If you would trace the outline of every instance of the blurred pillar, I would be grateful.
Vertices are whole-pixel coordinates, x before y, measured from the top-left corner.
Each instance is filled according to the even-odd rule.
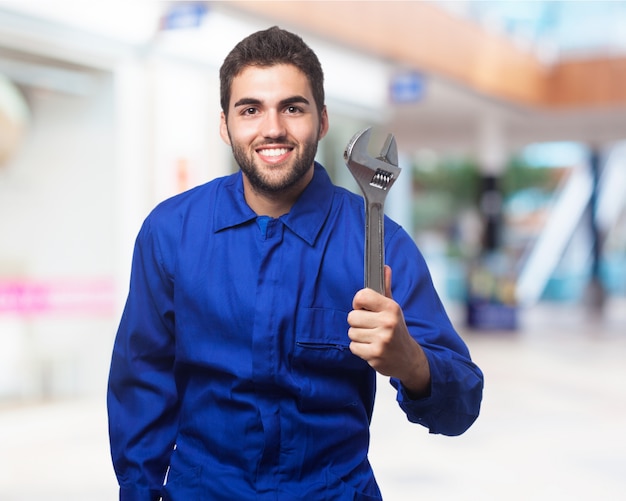
[[[150,71],[146,64],[139,59],[130,58],[118,64],[114,70],[117,144],[116,160],[115,215],[117,240],[116,245],[116,281],[118,285],[118,309],[121,310],[126,296],[134,241],[142,221],[152,205],[153,180],[151,147],[152,141],[152,99]]]
[[[502,216],[502,196],[500,186],[500,180],[505,169],[507,151],[503,126],[497,116],[485,115],[479,124],[478,133],[478,160],[482,179],[480,199],[480,209],[483,223],[482,250],[478,260],[470,265],[468,274],[467,313],[467,325],[471,328],[483,330],[497,330],[501,331],[517,329],[517,309],[514,294],[514,282],[513,269],[506,256],[501,250]]]
[[[480,121],[478,134],[478,157],[482,178],[480,201],[480,208],[483,218],[484,225],[482,242],[484,254],[497,251],[501,245],[502,199],[500,187],[500,180],[506,164],[506,151],[503,127],[499,119],[492,115],[487,115]]]
[[[217,70],[212,71],[183,62],[162,59],[152,62],[153,118],[152,122],[153,140],[152,145],[154,172],[154,197],[157,202],[217,177],[231,173],[232,157],[230,149],[219,137],[218,128],[220,114],[219,93]]]
[[[492,174],[483,174],[482,179],[480,205],[481,212],[484,224],[482,239],[482,247],[483,253],[490,253],[498,250],[501,243],[500,237],[501,233],[502,211],[502,197],[499,185],[499,177]]]
[[[398,164],[402,170],[394,184],[386,200],[385,207],[385,213],[399,224],[411,235],[413,235],[412,202],[412,183],[411,160],[405,153],[399,151],[399,160]]]
[[[589,203],[589,228],[591,237],[592,251],[592,257],[590,278],[586,293],[588,305],[591,313],[595,315],[600,315],[603,313],[606,296],[606,292],[601,277],[602,235],[597,216],[599,189],[599,184],[601,173],[601,153],[598,148],[591,148],[589,158],[589,168],[591,173],[592,183],[592,190]]]

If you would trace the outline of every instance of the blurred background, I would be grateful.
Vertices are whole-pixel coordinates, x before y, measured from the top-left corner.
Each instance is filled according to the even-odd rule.
[[[219,66],[230,49],[247,34],[276,24],[299,33],[316,51],[324,68],[331,129],[317,153],[336,183],[359,192],[343,161],[343,149],[356,131],[373,125],[375,137],[392,131],[398,142],[402,172],[387,200],[386,211],[413,235],[429,263],[436,287],[487,380],[482,415],[471,430],[459,438],[436,437],[406,422],[383,378],[373,423],[371,459],[386,500],[450,499],[454,500],[618,499],[626,492],[626,228],[626,2],[582,1],[160,2],[156,1],[0,0],[0,439],[0,500],[117,500],[117,488],[108,453],[105,395],[111,347],[127,291],[133,242],[143,218],[160,200],[237,169],[219,135]]]

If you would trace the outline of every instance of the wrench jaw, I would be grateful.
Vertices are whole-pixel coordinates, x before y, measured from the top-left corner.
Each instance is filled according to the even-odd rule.
[[[344,158],[348,167],[359,186],[366,200],[383,204],[386,194],[397,178],[401,170],[398,166],[398,158],[396,141],[392,134],[388,135],[378,157],[374,158],[368,154],[367,149],[371,134],[371,126],[354,135],[345,149]],[[377,190],[384,192],[377,194]]]
[[[395,137],[391,134],[388,135],[384,144],[378,157],[374,158],[368,154],[367,149],[371,134],[371,126],[354,135],[348,144],[344,152],[344,160],[364,193],[366,196],[366,183],[387,191],[395,181],[401,170],[398,166],[398,159],[397,148]]]
[[[398,166],[397,147],[394,136],[389,134],[378,157],[374,158],[367,154],[367,147],[371,133],[371,128],[367,128],[355,135],[348,144],[344,153],[346,164],[357,182],[363,194],[365,202],[365,286],[373,289],[382,294],[385,292],[384,277],[384,204],[388,191],[396,180],[401,170]]]
[[[396,167],[398,166],[398,159],[397,146],[395,138],[392,134],[388,134],[388,135],[379,155],[377,158],[385,162],[386,163]],[[398,171],[400,170],[398,167]]]

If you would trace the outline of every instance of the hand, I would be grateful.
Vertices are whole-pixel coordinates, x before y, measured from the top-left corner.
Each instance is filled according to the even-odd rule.
[[[428,395],[430,386],[430,373],[427,359],[421,347],[409,334],[401,307],[393,299],[391,293],[391,282],[392,274],[390,266],[385,266],[385,296],[371,289],[365,288],[357,292],[353,299],[353,309],[348,316],[349,329],[348,334],[351,340],[350,349],[353,353],[368,362],[371,367],[381,374],[399,379],[412,398]]]

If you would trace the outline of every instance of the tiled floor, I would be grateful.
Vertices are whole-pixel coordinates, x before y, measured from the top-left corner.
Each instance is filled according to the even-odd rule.
[[[377,406],[372,427],[371,459],[386,501],[445,500],[614,500],[626,497],[626,301],[612,301],[603,322],[591,321],[583,307],[544,306],[522,313],[522,328],[516,333],[463,333],[475,360],[485,372],[486,382],[482,414],[473,427],[463,436],[452,438],[429,435],[426,430],[408,423],[396,406],[389,383],[381,379]],[[0,408],[0,501],[111,501],[117,499],[117,490],[108,454],[104,398],[84,401],[55,402],[26,406]]]
[[[429,435],[411,425],[387,403],[395,396],[383,385],[379,394],[379,407],[372,429],[373,440],[371,458],[378,472],[378,479],[387,501],[442,500],[493,501],[534,500],[613,500],[626,498],[626,302],[613,302],[604,320],[599,323],[591,320],[584,308],[558,307],[540,307],[522,314],[523,327],[516,334],[488,333],[463,333],[475,359],[485,373],[485,390],[481,415],[473,427],[462,436],[453,438]]]

